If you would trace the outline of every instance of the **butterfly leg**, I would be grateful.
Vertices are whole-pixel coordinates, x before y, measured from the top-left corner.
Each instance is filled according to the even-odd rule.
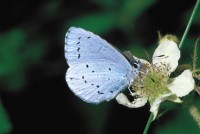
[[[132,96],[135,96],[136,94],[137,93],[133,93],[131,90],[131,86],[128,86],[129,91]]]

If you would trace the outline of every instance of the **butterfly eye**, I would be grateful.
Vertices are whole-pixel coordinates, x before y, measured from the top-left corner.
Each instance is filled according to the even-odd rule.
[[[138,65],[135,63],[133,64],[134,68],[138,68]]]

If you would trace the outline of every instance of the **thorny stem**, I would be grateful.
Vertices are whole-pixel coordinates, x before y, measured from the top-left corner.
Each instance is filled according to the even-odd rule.
[[[184,33],[183,35],[180,43],[179,46],[180,50],[182,47],[184,42],[190,28],[193,20],[198,8],[200,1],[200,0],[197,0],[196,4],[195,5],[194,9],[188,23]],[[149,117],[148,121],[145,127],[143,134],[147,134],[152,121],[153,121],[153,116],[154,116],[152,112]]]
[[[193,71],[196,71],[196,67],[197,59],[197,46],[200,39],[200,38],[198,38],[195,44],[194,52],[193,59]],[[198,69],[197,68],[197,70],[198,70]]]
[[[144,130],[143,134],[147,134],[150,126],[153,119],[153,115],[154,116],[152,112],[149,117],[148,121]]]
[[[193,20],[198,8],[200,1],[200,0],[197,0],[196,4],[195,5],[194,9],[188,23],[184,33],[183,35],[180,43],[179,46],[180,50],[182,47],[184,42],[190,28]]]

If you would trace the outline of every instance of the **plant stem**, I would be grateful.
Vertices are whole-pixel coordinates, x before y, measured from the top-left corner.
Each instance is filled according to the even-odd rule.
[[[196,4],[195,5],[194,9],[188,23],[184,33],[182,37],[181,41],[179,45],[180,50],[181,49],[183,45],[183,43],[186,37],[191,26],[193,20],[198,8],[200,1],[200,0],[197,0]]]
[[[154,116],[152,112],[149,117],[148,121],[144,130],[143,134],[147,134],[150,126],[153,119],[153,115]]]
[[[196,69],[196,65],[198,57],[197,56],[197,49],[198,43],[200,39],[200,38],[198,38],[195,44],[194,50],[193,61],[193,71],[197,70]]]

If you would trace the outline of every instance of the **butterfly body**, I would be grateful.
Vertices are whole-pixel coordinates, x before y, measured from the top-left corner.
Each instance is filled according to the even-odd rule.
[[[122,90],[130,85],[134,80],[138,73],[138,69],[140,68],[140,64],[138,61],[134,64],[138,64],[138,68],[133,67],[128,61],[120,52],[107,42],[99,37],[90,32],[80,28],[71,27],[66,34],[65,41],[65,57],[69,66],[66,75],[66,80],[68,85],[72,92],[83,100],[89,103],[99,103],[103,101],[108,101],[116,96]]]

